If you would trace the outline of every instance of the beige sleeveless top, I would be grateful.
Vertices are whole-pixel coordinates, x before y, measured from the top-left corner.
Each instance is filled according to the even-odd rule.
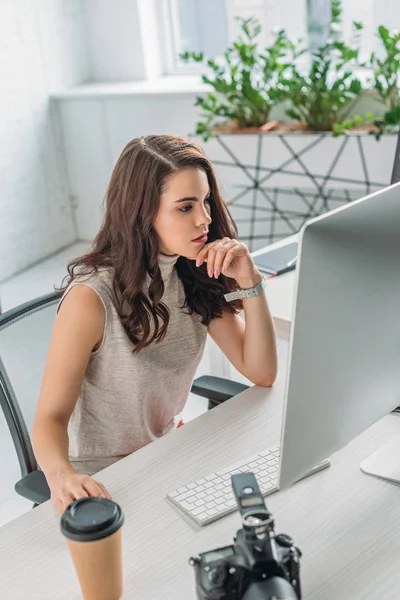
[[[166,335],[162,341],[151,345],[132,355],[133,346],[122,325],[114,305],[111,270],[103,269],[94,275],[82,276],[72,282],[65,292],[63,298],[74,285],[87,285],[97,293],[105,308],[105,328],[101,346],[91,354],[77,402],[68,426],[69,442],[69,458],[77,472],[91,475],[128,455],[169,431],[174,425],[174,417],[184,408],[196,370],[202,357],[207,335],[207,327],[201,324],[201,317],[195,313],[187,315],[187,308],[181,309],[185,299],[183,285],[178,276],[175,266],[178,256],[159,255],[159,264],[165,287],[162,302],[168,306],[170,317]],[[146,284],[147,288],[151,277],[147,276]]]

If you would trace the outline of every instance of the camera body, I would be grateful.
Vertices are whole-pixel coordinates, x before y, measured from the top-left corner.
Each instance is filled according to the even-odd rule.
[[[232,476],[232,485],[240,511],[243,527],[238,531],[233,545],[216,549],[191,558],[189,562],[195,569],[196,588],[198,600],[271,600],[277,598],[281,600],[301,600],[300,575],[300,562],[301,552],[294,544],[292,538],[284,534],[275,535],[273,517],[268,511],[253,473],[241,473]]]

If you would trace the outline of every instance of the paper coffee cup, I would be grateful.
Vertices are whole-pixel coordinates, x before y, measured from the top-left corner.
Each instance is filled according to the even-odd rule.
[[[80,584],[84,600],[119,600],[123,592],[122,527],[124,520],[124,515],[119,505],[108,499],[97,497],[89,497],[73,501],[67,508],[61,518],[61,532],[67,539],[69,549]]]

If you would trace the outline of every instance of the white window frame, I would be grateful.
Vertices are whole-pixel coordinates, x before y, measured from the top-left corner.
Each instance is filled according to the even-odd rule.
[[[158,14],[159,18],[159,33],[162,65],[164,74],[169,75],[200,74],[204,72],[204,65],[193,63],[176,62],[175,56],[174,39],[174,28],[176,33],[179,29],[179,24],[177,20],[177,15],[171,14],[169,0],[160,0],[160,9]],[[225,5],[227,13],[227,30],[231,35],[230,20],[230,16],[232,5],[230,0],[225,0]]]

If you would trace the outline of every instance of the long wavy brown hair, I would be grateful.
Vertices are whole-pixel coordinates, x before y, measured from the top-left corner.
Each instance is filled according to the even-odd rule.
[[[167,178],[174,173],[187,168],[201,168],[206,173],[210,189],[210,211],[209,242],[225,237],[237,238],[237,228],[220,194],[213,168],[200,146],[183,138],[164,135],[152,135],[131,140],[123,150],[113,170],[105,198],[105,213],[101,227],[94,240],[90,252],[69,262],[67,275],[60,291],[64,291],[78,275],[95,273],[100,268],[111,268],[113,275],[113,288],[115,296],[115,306],[128,336],[134,345],[133,352],[137,352],[152,343],[160,341],[165,337],[169,321],[169,309],[162,302],[164,285],[158,263],[160,251],[158,237],[153,227]],[[242,301],[227,303],[222,295],[238,288],[236,282],[221,274],[218,279],[208,278],[206,263],[197,268],[194,261],[180,255],[176,263],[177,272],[185,290],[185,303],[181,308],[187,308],[190,314],[199,313],[203,325],[208,325],[212,319],[221,317],[224,311],[234,313],[243,309]],[[147,272],[151,279],[147,294],[143,290]],[[155,329],[151,335],[151,318]]]

